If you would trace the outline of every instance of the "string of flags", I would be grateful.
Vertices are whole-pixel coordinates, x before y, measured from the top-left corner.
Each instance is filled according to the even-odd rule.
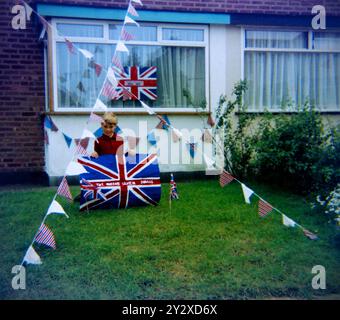
[[[89,139],[95,139],[103,134],[101,127],[93,133],[85,128],[81,138],[74,139],[63,132],[62,134],[69,149],[74,140],[77,147],[75,151],[73,159],[68,165],[54,197],[32,242],[25,254],[21,264],[42,264],[41,259],[33,247],[34,243],[46,245],[49,248],[56,249],[56,244],[55,237],[52,231],[45,223],[46,218],[53,213],[68,216],[60,204],[56,199],[59,196],[73,202],[73,197],[68,184],[66,177],[87,172],[81,164],[74,160],[75,157],[87,154],[86,149],[88,145]],[[138,17],[138,13],[133,4],[143,5],[141,0],[130,0],[125,17],[120,37],[111,61],[113,65],[123,71],[122,64],[116,52],[130,53],[124,42],[132,40],[133,36],[125,30],[125,24],[131,24],[139,27],[139,23],[129,16]],[[103,84],[89,117],[87,124],[91,122],[101,122],[103,119],[94,112],[104,112],[108,110],[107,106],[101,101],[100,97],[102,94],[110,98],[114,98],[115,94],[112,89],[117,87],[118,82],[111,67],[106,71],[106,75]],[[98,78],[104,69],[103,66],[96,62],[94,58],[94,54],[87,50],[78,47],[65,37],[65,42],[67,49],[70,54],[74,55],[80,52],[85,58],[89,60],[88,67],[93,69]],[[166,115],[162,117],[156,114],[156,112],[146,104],[133,95],[141,104],[141,105],[148,114],[157,116],[160,120],[159,128],[166,130],[171,129],[172,133],[173,139],[177,141],[181,139],[182,135],[179,130],[173,127]],[[57,133],[59,130],[50,116],[46,116],[44,122],[44,130],[45,140],[48,145],[48,138],[47,129]],[[22,0],[26,8],[26,12],[30,13],[34,12],[46,30],[49,28],[54,28],[48,21],[29,6],[26,2]],[[156,146],[157,141],[153,131],[152,130],[147,136],[149,143]],[[128,137],[128,141],[129,145],[137,145],[139,141],[139,137]],[[122,93],[123,99],[130,99],[132,94],[123,87]],[[176,185],[173,180],[171,191],[172,197],[178,198]],[[77,85],[79,92],[86,92],[86,89],[81,81]],[[86,77],[90,77],[89,68],[83,72]],[[117,133],[122,132],[118,126]],[[100,50],[96,47],[95,54]]]
[[[303,232],[305,236],[312,240],[317,240],[318,236],[305,228],[290,218],[261,197],[257,194],[251,189],[243,183],[241,182],[224,169],[219,177],[219,181],[221,188],[229,184],[234,180],[241,184],[242,190],[244,197],[245,203],[249,204],[251,203],[250,199],[253,194],[259,198],[258,205],[258,213],[261,218],[264,218],[272,212],[275,211],[282,215],[282,224],[288,227],[299,227]]]

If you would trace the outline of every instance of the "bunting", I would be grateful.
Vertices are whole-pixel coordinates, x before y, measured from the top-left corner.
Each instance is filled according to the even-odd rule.
[[[112,63],[119,69],[122,70],[124,69],[120,61],[120,60],[117,55],[114,55],[112,59]]]
[[[194,158],[195,156],[196,151],[197,147],[197,143],[193,142],[189,143],[187,143],[189,150],[189,151],[191,158]]]
[[[68,219],[69,217],[64,210],[60,204],[55,200],[53,200],[49,207],[46,215],[49,215],[53,213],[58,214],[65,215]]]
[[[79,50],[83,55],[85,58],[90,59],[90,60],[94,58],[94,55],[92,53],[85,49],[79,49]]]
[[[72,142],[72,138],[71,138],[64,133],[63,134],[64,138],[66,143],[68,147],[69,149]]]
[[[130,3],[128,7],[128,13],[132,15],[133,16],[137,17],[139,16],[136,10],[132,4]]]
[[[70,52],[68,53],[75,54],[76,54],[76,50],[72,42],[65,38],[65,42],[68,50]]]
[[[302,229],[305,236],[311,240],[317,240],[318,238],[319,237],[315,234],[304,228]]]
[[[91,112],[89,120],[90,122],[101,123],[103,120],[103,118],[92,112]]]
[[[225,170],[224,169],[220,176],[219,181],[221,187],[225,187],[224,186],[229,184],[230,183],[234,180],[234,178],[230,173]]]
[[[34,240],[36,243],[45,245],[54,249],[56,249],[56,244],[54,236],[51,230],[44,224],[42,224],[39,229],[39,231]]]
[[[155,113],[155,111],[145,103],[141,101],[140,102],[142,106],[150,115],[154,115]]]
[[[95,104],[93,108],[95,112],[96,111],[107,111],[107,106],[99,99],[97,99]]]
[[[134,37],[124,29],[122,31],[121,38],[125,41],[130,41],[134,39]]]
[[[125,53],[129,54],[129,50],[128,49],[125,45],[125,44],[120,41],[117,43],[116,50],[116,51],[123,52],[127,52]]]
[[[66,170],[66,174],[67,176],[71,176],[78,175],[83,173],[87,173],[87,172],[83,166],[77,162],[73,161],[71,161],[68,166]]]
[[[142,6],[143,5],[141,0],[130,0],[133,2],[138,4]]]
[[[243,193],[245,201],[248,204],[250,204],[250,198],[253,193],[254,193],[253,190],[252,190],[245,185],[246,184],[241,183]]]
[[[89,141],[89,137],[85,137],[80,139],[75,139],[75,143],[77,146],[80,145],[85,149],[87,149]],[[92,134],[94,138],[96,138],[92,133],[90,134]]]
[[[44,124],[45,128],[47,128],[54,132],[57,132],[59,130],[57,126],[55,124],[52,119],[49,115],[47,115],[44,120]]]
[[[211,112],[208,117],[207,124],[208,124],[212,127],[214,127],[215,126],[215,122],[213,118]]]
[[[28,249],[23,259],[23,262],[27,264],[31,264],[38,265],[42,264],[41,258],[40,257],[36,252],[32,246],[32,244]]]
[[[71,201],[73,201],[73,199],[69,186],[65,177],[64,176],[58,188],[57,193],[59,195],[66,198],[67,199]]]
[[[139,27],[139,23],[137,22],[133,19],[128,16],[125,16],[124,24],[133,24],[137,26],[138,27]]]
[[[86,92],[85,87],[84,87],[82,82],[80,81],[77,86],[76,88],[80,90],[79,91],[83,92],[84,94]]]
[[[264,217],[268,215],[273,209],[273,207],[268,203],[262,199],[260,199],[258,203],[258,212],[260,216],[260,217]]]
[[[287,215],[282,214],[282,221],[283,225],[287,226],[288,227],[295,227],[296,225],[296,224],[293,220],[286,216]]]

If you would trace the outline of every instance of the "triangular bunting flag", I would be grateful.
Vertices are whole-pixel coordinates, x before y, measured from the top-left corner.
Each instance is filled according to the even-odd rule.
[[[205,129],[203,134],[202,135],[202,141],[208,143],[212,143],[213,138],[212,140],[212,138],[211,129]]]
[[[130,2],[128,9],[128,13],[132,15],[133,16],[139,17],[137,16],[139,16],[136,10],[132,4]]]
[[[131,0],[131,1],[140,5],[143,5],[141,1],[142,0]]]
[[[70,146],[72,142],[72,138],[71,138],[65,134],[63,133],[64,138],[69,148],[70,148]]]
[[[213,118],[211,112],[208,117],[207,123],[212,127],[215,125],[215,122]]]
[[[65,215],[68,219],[69,217],[64,210],[60,204],[55,200],[53,200],[49,207],[47,214],[48,215],[52,214],[52,213]]]
[[[296,224],[293,220],[286,216],[287,215],[282,214],[282,222],[285,226],[290,227],[295,227],[296,225]]]
[[[48,21],[44,18],[42,16],[38,15],[38,18],[39,20],[46,30],[48,30],[48,29],[50,25]]]
[[[69,53],[74,54],[76,54],[76,50],[72,42],[65,38],[65,42],[67,46],[67,48],[69,52]]]
[[[121,36],[122,40],[126,41],[130,41],[134,39],[133,35],[132,35],[125,30],[125,27],[122,31]]]
[[[112,63],[118,68],[121,70],[122,70],[124,69],[120,61],[120,60],[117,55],[114,55],[112,59]]]
[[[77,155],[79,155],[88,157],[89,155],[87,151],[81,146],[81,145],[80,143],[77,147],[76,152]]]
[[[197,143],[193,142],[191,143],[187,143],[189,150],[189,151],[191,158],[194,158],[195,157],[195,153],[197,148]]]
[[[170,127],[170,122],[167,116],[167,115],[162,116],[158,115],[157,116],[160,120],[159,124],[155,127],[158,129],[161,129],[168,130],[169,125]]]
[[[25,2],[23,2],[25,8],[26,16],[27,20],[30,21],[31,15],[33,11],[33,9]]]
[[[95,104],[93,108],[94,110],[101,111],[107,111],[107,106],[99,99],[97,99]]]
[[[268,203],[261,199],[260,199],[258,203],[258,215],[259,213],[260,217],[264,217],[268,214],[273,210],[273,207]]]
[[[88,59],[92,59],[94,56],[92,53],[87,50],[83,49],[79,49],[79,50],[83,55],[84,57]]]
[[[107,78],[114,88],[116,88],[118,83],[118,82],[115,75],[114,70],[110,67],[108,70],[107,74]]]
[[[54,235],[50,229],[44,224],[42,224],[39,229],[39,231],[34,240],[36,243],[45,245],[54,249],[56,249],[56,244],[55,240]]]
[[[32,246],[30,246],[27,251],[23,259],[24,263],[29,264],[36,264],[34,265],[42,264],[41,258],[40,257],[36,252]]]
[[[116,51],[124,52],[129,53],[129,51],[127,47],[126,48],[125,44],[120,41],[120,42],[117,43]]]
[[[80,145],[85,149],[87,149],[89,141],[89,137],[85,137],[80,139],[75,139],[75,143],[77,146]],[[95,138],[96,138],[92,133],[91,131],[92,136]]]
[[[252,190],[245,185],[246,184],[241,183],[243,193],[245,201],[248,204],[250,204],[250,198],[253,193],[254,193],[253,190]]]
[[[148,132],[147,138],[148,142],[153,146],[157,144],[157,141],[155,135],[153,131],[152,130],[149,134]]]
[[[86,69],[83,73],[82,77],[84,78],[88,78],[88,80],[91,76],[90,73],[90,69]]]
[[[85,140],[85,138],[92,138],[96,140],[96,138],[92,132],[87,129],[84,129],[81,139]],[[88,142],[87,140],[86,147],[83,148],[87,148]]]
[[[119,97],[117,90],[116,92],[116,86],[113,86],[111,82],[106,81],[103,87],[102,91],[102,95],[106,97],[110,100],[113,100]]]
[[[66,170],[66,175],[69,176],[78,175],[83,173],[87,173],[87,172],[83,166],[79,163],[72,161],[71,161],[68,166]]]
[[[223,170],[223,171],[220,175],[219,182],[221,187],[223,187],[228,184],[232,182],[234,179],[234,178],[230,173],[225,170]]]
[[[95,114],[96,113],[91,112],[91,114],[89,118],[89,121],[92,122],[100,123],[104,120],[103,119],[102,117]]]
[[[53,121],[49,115],[47,115],[44,120],[44,124],[45,128],[47,128],[54,132],[57,132],[58,131],[58,127],[55,125]]]
[[[128,16],[125,16],[124,24],[134,24],[139,27],[139,23],[138,23],[134,20]]]
[[[117,125],[114,130],[115,133],[118,134],[122,134],[123,132],[119,126]]]
[[[59,195],[66,198],[67,199],[71,201],[73,200],[72,194],[71,194],[69,186],[67,181],[65,177],[64,176],[58,188],[57,193]]]
[[[305,236],[309,238],[311,240],[317,240],[318,238],[319,237],[315,234],[304,228],[303,227],[303,232]]]
[[[103,131],[101,127],[97,129],[94,133],[94,134],[96,137],[97,138],[101,137],[103,135]]]
[[[140,102],[142,106],[150,115],[154,115],[155,113],[152,109],[151,107],[150,107],[145,103],[141,101]]]

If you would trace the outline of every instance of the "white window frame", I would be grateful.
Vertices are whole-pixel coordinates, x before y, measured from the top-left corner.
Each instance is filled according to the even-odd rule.
[[[210,80],[209,75],[209,29],[208,25],[184,24],[154,23],[144,23],[143,21],[142,26],[155,26],[157,29],[157,41],[135,41],[133,40],[126,42],[130,45],[153,45],[184,47],[199,47],[204,48],[205,52],[205,100],[207,101],[207,105],[205,111],[209,110],[208,102],[210,101],[209,84]],[[57,23],[78,24],[93,24],[103,25],[103,38],[98,38],[76,37],[67,36],[67,39],[74,43],[84,42],[88,43],[109,44],[115,44],[119,41],[109,39],[109,25],[116,24],[122,25],[123,21],[111,20],[103,20],[75,19],[53,18],[51,22],[53,27],[52,30],[52,78],[53,86],[52,90],[53,98],[53,112],[66,112],[75,113],[92,112],[92,107],[83,108],[61,107],[58,104],[57,71],[57,64],[56,45],[60,42],[65,42],[64,37],[57,34]],[[162,27],[170,28],[191,29],[204,30],[204,41],[184,41],[162,40]],[[198,112],[197,108],[178,107],[176,108],[159,108],[152,108],[156,112],[176,112],[187,113]],[[128,113],[143,112],[144,108],[133,108],[108,108],[110,110],[121,113]]]
[[[340,33],[338,29],[334,30],[330,29],[326,31],[315,31],[310,29],[304,28],[296,28],[265,26],[241,26],[241,35],[242,39],[241,44],[241,79],[245,80],[244,68],[244,64],[245,52],[250,52],[254,51],[263,52],[288,52],[311,53],[340,53],[340,50],[333,50],[313,49],[313,33],[326,32],[336,33]],[[307,44],[308,48],[304,49],[298,48],[288,49],[290,48],[246,48],[245,44],[246,42],[246,30],[255,31],[272,31],[303,32],[307,33]],[[317,110],[322,113],[340,113],[340,106],[330,109],[321,109],[317,107]],[[265,111],[264,107],[260,110],[255,110],[255,106],[249,106],[246,112],[253,113],[260,113]],[[278,113],[282,113],[286,112],[279,108],[271,109],[270,108],[270,112]]]

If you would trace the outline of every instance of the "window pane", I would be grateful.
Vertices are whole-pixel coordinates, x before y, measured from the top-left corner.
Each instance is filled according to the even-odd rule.
[[[89,37],[102,38],[103,36],[103,26],[101,25],[94,25],[72,24],[67,24],[63,23],[63,24],[58,23],[57,26],[58,34],[61,36],[83,37]]]
[[[340,50],[340,33],[330,33],[326,32],[328,33],[314,33],[314,49],[337,50]]]
[[[306,100],[322,110],[339,110],[340,102],[340,53],[294,53],[272,52],[245,52],[245,77],[248,82],[248,88],[245,101],[250,109],[261,110],[265,108],[272,109],[276,109],[290,100],[296,105],[302,106]]]
[[[162,35],[163,40],[187,41],[204,41],[204,30],[192,29],[183,29],[167,28],[163,28],[163,37]]]
[[[259,31],[247,30],[246,33],[246,44],[245,44],[247,48],[308,48],[308,32],[272,31]]]
[[[194,99],[195,106],[199,106],[205,98],[205,48],[176,47],[168,46],[135,46],[127,45],[131,54],[117,53],[123,67],[137,66],[142,67],[151,67],[155,66],[157,69],[156,82],[156,100],[151,100],[149,94],[140,93],[140,98],[152,107],[194,107],[188,104],[187,99],[184,95],[184,90],[188,90]],[[110,66],[112,57],[115,51],[115,45],[79,44],[79,47],[87,50],[95,54],[96,62],[103,66],[103,71],[99,77],[96,76],[95,69],[89,65],[89,61],[80,54],[76,55],[69,54],[65,43],[57,43],[57,62],[58,106],[61,108],[65,107],[82,108],[84,107],[91,108],[94,104],[104,81],[106,69]],[[103,96],[100,98],[111,107],[142,107],[138,101],[109,100]]]
[[[136,26],[126,25],[125,27],[125,31],[132,35],[134,41],[157,41],[157,27],[155,26],[142,26],[138,27]],[[109,38],[113,40],[119,40],[121,35],[121,33],[122,25],[114,24],[116,25],[110,25],[109,28]]]

